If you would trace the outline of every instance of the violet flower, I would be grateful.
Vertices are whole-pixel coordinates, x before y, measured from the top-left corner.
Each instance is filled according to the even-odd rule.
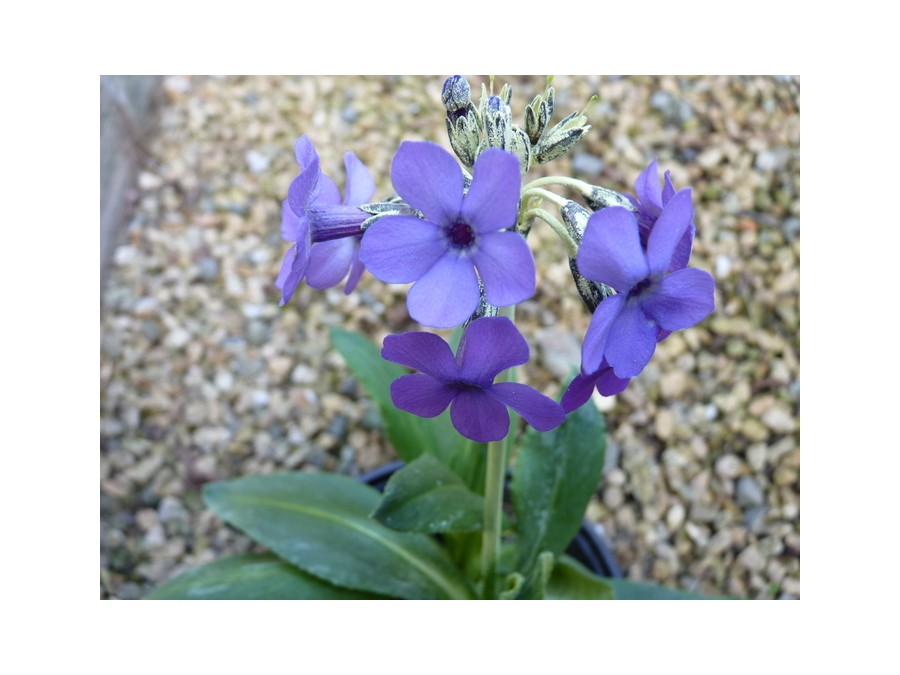
[[[572,381],[567,388],[561,400],[561,405],[566,414],[580,407],[589,400],[594,389],[604,396],[611,396],[623,392],[631,378],[618,378],[611,367],[605,360],[595,373],[586,373],[582,370]]]
[[[287,303],[304,278],[312,288],[323,289],[339,284],[343,278],[348,277],[344,291],[347,295],[356,287],[364,270],[359,258],[359,244],[362,233],[360,225],[369,216],[357,207],[370,201],[375,191],[375,183],[367,169],[353,152],[346,152],[344,158],[347,179],[345,197],[342,202],[335,183],[320,170],[319,157],[311,141],[305,135],[295,142],[295,155],[301,170],[290,186],[287,200],[282,205],[282,238],[294,242],[285,257],[275,285],[282,290],[281,306]]]
[[[422,417],[436,417],[450,405],[451,422],[461,435],[477,442],[497,441],[505,437],[509,429],[509,417],[506,407],[511,407],[539,431],[548,431],[565,421],[565,414],[559,404],[528,386],[514,382],[493,382],[495,377],[507,368],[525,363],[529,357],[528,344],[508,317],[483,317],[472,322],[466,329],[455,358],[449,345],[438,335],[425,332],[414,332],[386,336],[381,354],[384,359],[421,371],[417,374],[403,375],[391,383],[392,403],[400,409]]]
[[[475,311],[479,301],[479,275],[483,284],[487,302],[497,307],[515,304],[529,298],[535,291],[535,266],[531,252],[523,237],[514,231],[504,231],[516,225],[520,188],[519,164],[515,156],[499,149],[488,149],[479,156],[474,165],[472,184],[465,195],[463,173],[453,156],[435,143],[406,141],[401,144],[392,162],[391,174],[394,187],[401,198],[424,215],[424,219],[404,215],[386,216],[369,227],[362,240],[360,258],[375,277],[387,283],[414,283],[406,297],[410,317],[424,325],[445,329],[460,325]]]
[[[640,230],[641,245],[646,249],[650,232],[665,206],[669,202],[676,192],[668,170],[664,173],[664,184],[661,191],[658,176],[658,163],[655,157],[635,182],[636,197],[631,195],[625,195],[637,209],[636,216]],[[669,271],[674,271],[686,267],[690,257],[695,228],[692,221],[689,228],[684,234],[676,247],[671,260]]]
[[[646,251],[641,245],[638,221],[630,211],[622,207],[609,207],[593,214],[589,220],[577,257],[578,268],[586,278],[610,285],[618,293],[602,301],[594,313],[582,346],[582,372],[596,374],[605,359],[612,368],[615,376],[623,379],[635,377],[649,362],[659,338],[673,331],[693,326],[711,313],[714,308],[714,283],[710,273],[694,268],[683,268],[667,274],[679,243],[690,228],[693,215],[690,189],[684,189],[672,196],[662,210],[648,237]]]

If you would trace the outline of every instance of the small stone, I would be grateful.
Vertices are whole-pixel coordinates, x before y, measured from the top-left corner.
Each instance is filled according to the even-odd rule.
[[[296,384],[313,384],[317,379],[317,373],[307,365],[303,364],[298,364],[293,370],[291,376],[291,381]]]
[[[186,345],[191,341],[192,337],[191,333],[182,327],[177,327],[171,330],[170,330],[165,339],[165,346],[172,349],[180,349]]]
[[[685,392],[688,382],[687,373],[681,369],[675,369],[662,375],[659,382],[660,388],[660,393],[665,397],[671,399],[677,399]]]
[[[746,454],[748,463],[753,470],[757,472],[762,471],[765,465],[767,451],[765,443],[754,443],[747,448]]]
[[[765,504],[765,496],[763,491],[756,479],[751,476],[744,475],[737,482],[735,490],[735,501],[740,508],[760,506]]]
[[[265,155],[257,150],[249,150],[245,155],[245,159],[250,172],[256,174],[262,174],[269,170],[270,164],[270,159]]]
[[[752,572],[760,572],[765,568],[766,560],[755,544],[750,544],[738,555],[736,562]]]
[[[793,433],[796,429],[796,422],[791,412],[784,407],[776,405],[765,411],[762,415],[761,420],[770,429],[778,433]]]
[[[715,471],[721,478],[733,479],[740,475],[744,466],[741,461],[735,454],[727,454],[720,457],[715,464]]]
[[[657,437],[664,441],[670,439],[674,433],[675,423],[675,417],[673,412],[667,408],[663,408],[658,411],[654,423],[654,429]]]
[[[666,524],[670,531],[674,531],[680,528],[684,522],[686,515],[686,511],[682,503],[676,502],[669,509],[666,515]]]
[[[709,529],[692,522],[688,522],[685,526],[685,531],[693,542],[700,548],[705,548],[709,541]]]
[[[617,486],[607,486],[604,491],[603,496],[603,501],[605,505],[611,509],[616,509],[624,503],[624,494],[621,488]]]
[[[265,321],[256,320],[251,321],[247,329],[247,340],[251,345],[260,346],[268,342],[270,335],[270,330],[268,325]]]
[[[163,179],[157,175],[149,172],[143,171],[138,175],[138,185],[141,190],[149,191],[159,189],[163,184]]]

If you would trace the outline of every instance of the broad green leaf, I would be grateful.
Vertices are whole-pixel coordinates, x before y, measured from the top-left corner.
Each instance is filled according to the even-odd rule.
[[[380,499],[377,491],[346,476],[295,472],[242,478],[205,485],[204,496],[207,505],[224,520],[239,528],[289,562],[304,571],[337,586],[394,597],[439,599],[472,597],[470,588],[443,548],[428,535],[396,532],[368,517]]]
[[[571,600],[611,600],[614,596],[614,591],[608,580],[597,576],[574,559],[567,555],[563,555],[557,562],[546,588],[546,599]]]
[[[385,487],[382,499],[372,516],[381,523],[396,530],[432,533],[460,531],[476,531],[482,529],[484,498],[470,491],[460,477],[434,456],[422,455],[393,474]]]
[[[593,405],[586,405],[568,415],[566,422],[552,431],[541,433],[530,427],[524,435],[522,445],[514,464],[510,489],[519,534],[520,556],[519,568],[527,573],[540,551],[549,551],[555,555],[562,553],[579,529],[588,503],[597,488],[603,468],[605,444],[605,424],[602,416]]]
[[[330,600],[355,599],[377,599],[382,596],[337,587],[303,572],[272,554],[246,554],[224,558],[185,572],[154,590],[147,598],[157,600],[180,599],[227,600],[258,599],[263,600],[291,599]]]
[[[483,494],[484,463],[486,451],[483,444],[474,443],[461,436],[452,425],[448,411],[435,418],[421,418],[394,407],[390,395],[390,385],[393,380],[409,372],[406,368],[384,360],[381,356],[379,347],[362,335],[337,328],[331,328],[331,339],[333,346],[343,357],[351,370],[378,406],[385,425],[385,432],[399,457],[408,463],[423,453],[428,453],[440,459],[458,474],[472,490]]]
[[[604,580],[614,588],[615,599],[620,600],[722,600],[735,598],[709,596],[673,589],[663,586],[650,583],[638,582],[621,579],[608,578]]]

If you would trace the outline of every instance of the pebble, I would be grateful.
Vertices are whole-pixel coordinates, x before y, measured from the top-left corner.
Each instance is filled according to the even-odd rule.
[[[737,482],[735,490],[735,501],[738,506],[742,507],[747,507],[760,506],[765,504],[765,496],[761,487],[754,477],[744,475]]]
[[[718,475],[724,478],[733,479],[740,475],[743,469],[743,465],[740,459],[736,455],[730,454],[722,456],[716,460],[715,466],[715,470]]]

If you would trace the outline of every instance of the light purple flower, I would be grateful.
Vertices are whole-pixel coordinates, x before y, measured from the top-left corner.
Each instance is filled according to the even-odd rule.
[[[414,332],[386,336],[381,354],[384,359],[421,371],[420,373],[401,376],[390,384],[392,401],[397,408],[422,417],[435,417],[451,406],[450,413],[452,424],[463,436],[477,442],[497,441],[505,437],[509,429],[509,417],[506,407],[511,407],[539,431],[548,431],[565,421],[565,414],[558,403],[522,383],[493,381],[502,370],[527,362],[529,355],[528,344],[508,317],[488,317],[474,320],[466,329],[455,358],[449,345],[437,335],[425,332]]]
[[[693,326],[711,313],[714,308],[714,281],[707,272],[693,268],[683,268],[667,274],[677,247],[691,225],[693,214],[690,189],[684,189],[671,196],[649,234],[646,249],[641,245],[638,222],[633,213],[623,207],[609,207],[593,214],[589,220],[577,257],[577,265],[583,276],[591,280],[608,284],[618,293],[602,301],[594,313],[582,347],[582,372],[596,374],[605,359],[612,368],[615,376],[624,379],[635,377],[649,362],[659,338],[673,331]]]
[[[370,201],[375,191],[375,184],[369,172],[353,152],[347,152],[344,157],[347,178],[345,199],[341,201],[340,194],[334,182],[320,170],[319,157],[311,141],[305,135],[295,142],[295,155],[301,170],[290,186],[287,199],[282,206],[282,237],[293,244],[285,257],[275,285],[283,291],[280,305],[286,304],[304,278],[312,288],[322,289],[337,285],[343,278],[348,277],[344,292],[348,294],[356,287],[365,268],[359,260],[360,225],[369,216],[357,207]]]
[[[631,378],[618,378],[605,360],[596,372],[588,374],[582,370],[572,381],[567,388],[561,400],[561,405],[566,414],[580,407],[587,402],[595,388],[602,396],[611,396],[623,392]]]
[[[516,224],[520,187],[519,165],[516,156],[496,148],[485,150],[474,164],[472,185],[465,195],[463,173],[453,156],[435,143],[406,141],[401,144],[392,162],[391,176],[394,187],[402,199],[425,215],[424,219],[402,215],[384,217],[369,227],[362,240],[360,258],[374,276],[387,283],[414,283],[406,299],[410,316],[421,324],[441,329],[461,325],[475,310],[479,301],[478,276],[482,279],[487,303],[499,307],[515,304],[529,298],[535,291],[535,267],[531,252],[523,237],[514,231],[505,231]]]
[[[658,163],[655,157],[648,166],[639,176],[635,183],[636,196],[625,195],[637,209],[636,217],[639,224],[641,243],[646,250],[649,234],[665,206],[676,193],[668,169],[664,175],[664,184],[661,191],[658,176]],[[669,272],[686,267],[690,257],[695,228],[692,221],[689,229],[685,232],[675,249],[670,265]]]

